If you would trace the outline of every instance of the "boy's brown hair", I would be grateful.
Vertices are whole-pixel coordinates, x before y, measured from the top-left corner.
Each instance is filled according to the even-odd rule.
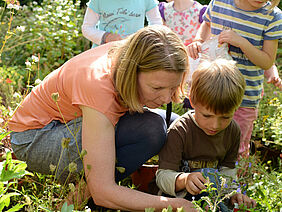
[[[233,110],[238,108],[241,103],[243,98],[246,85],[245,80],[243,76],[237,67],[235,62],[231,60],[221,59],[217,59],[214,61],[210,61],[206,60],[201,62],[199,66],[192,76],[192,83],[190,91],[190,99],[192,104],[196,104],[199,103],[207,108],[217,114],[224,114],[229,113]]]

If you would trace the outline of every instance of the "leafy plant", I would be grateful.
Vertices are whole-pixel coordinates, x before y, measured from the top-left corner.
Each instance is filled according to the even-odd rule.
[[[2,162],[0,162],[0,211],[2,211],[6,206],[7,208],[10,204],[10,200],[12,196],[21,195],[20,193],[15,190],[16,191],[10,192],[9,193],[9,189],[11,189],[12,185],[17,183],[17,179],[19,179],[26,175],[31,175],[33,174],[25,170],[27,166],[25,162],[20,161],[16,160],[12,160],[12,157],[11,152],[7,152],[6,156],[6,160]],[[24,205],[19,203],[6,211],[17,211],[21,209]]]
[[[271,163],[272,164],[271,160],[266,163],[262,163],[256,155],[253,155],[248,158],[242,158],[237,166],[238,170],[238,179],[242,186],[241,187],[242,192],[244,192],[250,197],[257,201],[257,208],[261,211],[279,211],[282,206],[282,179],[281,160],[279,160],[279,166],[278,170],[272,169]]]
[[[39,55],[40,59],[40,65],[38,78],[42,79],[49,73],[58,67],[70,58],[81,52],[85,49],[84,45],[88,41],[82,37],[80,28],[82,24],[84,11],[80,7],[80,1],[68,1],[60,0],[56,1],[48,0],[44,0],[39,6],[35,1],[25,6],[21,7],[17,12],[17,15],[13,17],[13,23],[10,30],[14,34],[14,39],[6,43],[6,47],[2,55],[2,63],[7,66],[22,66],[30,55]],[[3,19],[6,19],[9,13],[3,12]],[[2,28],[1,31],[5,32],[6,28]]]
[[[281,126],[282,118],[282,93],[277,92],[273,92],[276,96],[268,98],[269,97],[264,97],[260,104],[259,111],[258,119],[255,121],[254,126],[253,134],[252,135],[254,140],[262,139],[261,140],[265,146],[272,146],[276,148],[281,150],[282,148],[282,124]]]

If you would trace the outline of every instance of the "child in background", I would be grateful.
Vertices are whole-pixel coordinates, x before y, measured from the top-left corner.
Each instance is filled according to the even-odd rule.
[[[93,42],[93,47],[106,43],[113,41],[120,40],[129,35],[144,27],[145,15],[149,23],[149,25],[158,24],[162,25],[162,21],[160,15],[158,11],[158,0],[90,0],[87,4],[87,8],[84,19],[82,27],[82,32],[84,37]]]
[[[176,33],[186,46],[187,46],[193,41],[200,26],[203,20],[202,16],[207,8],[196,1],[192,0],[175,0],[173,1],[167,1],[170,3],[161,2],[159,5],[159,9],[164,25],[168,26],[170,29]],[[193,61],[189,57],[190,71],[187,79],[188,87],[188,91],[190,87],[192,73]],[[183,107],[192,109],[189,99],[187,97],[184,99],[184,103]]]
[[[193,40],[199,27],[202,22],[202,16],[206,8],[199,3],[193,0],[175,0],[168,3],[162,2],[159,5],[159,10],[165,26],[167,26],[175,32],[180,38],[186,46],[190,44]]]
[[[240,129],[236,122],[232,119],[234,113],[239,106],[243,97],[246,84],[244,78],[232,60],[218,59],[212,62],[208,61],[203,61],[192,75],[192,83],[190,93],[190,100],[196,110],[190,110],[174,122],[168,130],[167,140],[159,155],[159,168],[156,174],[156,182],[161,191],[172,196],[182,197],[192,201],[193,195],[196,200],[200,198],[200,191],[205,188],[206,180],[201,173],[209,177],[216,187],[215,180],[211,173],[216,173],[217,169],[222,173],[236,179],[236,174],[235,163],[237,159],[238,151],[240,140]],[[256,205],[255,201],[244,195],[237,193],[231,197],[231,203],[245,204],[248,208]],[[221,211],[228,211],[227,205],[220,204]]]
[[[264,70],[266,70],[266,76],[270,82],[281,89],[281,82],[276,67],[272,67],[274,63],[277,51],[278,41],[282,36],[282,12],[276,7],[280,0],[274,0],[270,1],[264,0],[260,1],[252,0],[212,0],[209,5],[207,10],[203,17],[204,21],[201,25],[193,42],[188,47],[188,53],[192,58],[197,59],[199,51],[201,53],[201,45],[208,37],[210,33],[212,36],[219,35],[218,39],[220,43],[226,43],[230,44],[230,53],[232,57],[237,63],[238,68],[245,78],[247,86],[243,100],[241,105],[234,115],[234,119],[239,125],[241,129],[241,141],[239,151],[240,156],[249,156],[250,140],[253,128],[253,122],[256,120],[258,112],[258,105],[262,94],[264,77]],[[271,66],[272,70],[268,70]]]

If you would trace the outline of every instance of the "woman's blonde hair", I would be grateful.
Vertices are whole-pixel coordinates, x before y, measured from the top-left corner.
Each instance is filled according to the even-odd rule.
[[[235,62],[231,60],[221,59],[217,59],[213,62],[206,60],[201,62],[199,66],[192,76],[192,83],[190,93],[190,99],[192,104],[196,104],[198,103],[206,107],[210,110],[217,114],[225,114],[237,109],[241,103],[243,98],[246,84],[243,76],[237,67]]]
[[[184,73],[181,85],[172,98],[174,102],[178,102],[180,94],[183,93],[183,88],[188,70],[188,58],[185,46],[175,33],[165,26],[157,25],[149,26],[141,29],[126,39],[118,43],[111,51],[115,62],[113,73],[113,79],[115,87],[120,97],[120,101],[124,106],[128,107],[130,111],[134,111],[143,112],[143,106],[139,101],[137,78],[139,72],[148,72],[162,70],[171,72]]]

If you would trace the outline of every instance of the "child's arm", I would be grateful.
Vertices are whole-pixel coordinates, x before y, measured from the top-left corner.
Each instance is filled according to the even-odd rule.
[[[160,2],[158,6],[160,15],[162,19],[163,25],[166,25],[166,20],[164,14],[164,6],[165,2]]]
[[[82,26],[82,32],[83,36],[94,43],[98,45],[109,42],[117,40],[121,40],[122,38],[119,34],[109,33],[106,32],[101,30],[96,29],[95,27],[99,20],[99,14],[95,12],[90,8],[87,8]]]
[[[282,81],[280,77],[279,76],[278,70],[275,64],[270,68],[271,69],[265,70],[264,75],[267,80],[267,83],[272,83],[273,85],[281,90],[282,90]]]
[[[156,173],[156,183],[160,190],[169,195],[177,197],[183,197],[185,196],[187,192],[180,192],[176,191],[175,186],[176,179],[179,175],[183,173],[184,172],[178,172],[173,170],[167,169],[158,169]]]
[[[261,50],[254,46],[245,38],[241,36],[232,30],[225,30],[220,33],[220,34],[218,39],[219,43],[228,43],[241,49],[242,51],[251,62],[265,70],[269,69],[273,64],[274,64],[278,45],[278,40],[266,40],[264,41],[262,50]]]
[[[201,53],[201,47],[202,43],[208,39],[210,35],[210,23],[203,21],[203,22],[200,27],[197,33],[193,42],[187,47],[188,55],[194,59],[197,59],[199,57],[198,53]]]
[[[162,25],[163,23],[162,18],[159,12],[158,7],[159,6],[157,6],[153,8],[147,12],[146,13],[146,17],[148,21],[149,25]]]

